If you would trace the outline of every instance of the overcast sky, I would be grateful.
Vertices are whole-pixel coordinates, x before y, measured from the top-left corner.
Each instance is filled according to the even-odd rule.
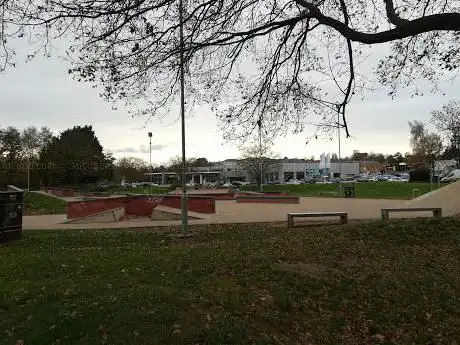
[[[149,161],[147,131],[153,131],[152,150],[152,161],[157,164],[167,162],[170,157],[180,155],[180,123],[176,120],[178,114],[171,114],[170,118],[162,121],[153,120],[144,128],[145,119],[131,118],[128,113],[122,110],[112,110],[112,106],[99,98],[98,91],[89,85],[76,82],[67,74],[68,66],[57,58],[47,59],[39,57],[29,63],[18,63],[17,67],[0,75],[0,127],[12,126],[23,128],[30,125],[50,127],[55,133],[77,125],[91,124],[105,150],[113,152],[116,157],[136,156]],[[418,98],[412,98],[403,92],[395,101],[389,98],[383,90],[367,94],[366,99],[355,98],[348,110],[348,120],[353,139],[342,139],[342,156],[349,155],[356,149],[362,152],[372,152],[392,153],[409,151],[408,122],[415,119],[428,122],[431,110],[436,109],[451,99],[455,99],[458,93],[459,83],[443,85],[445,96],[428,94]],[[214,114],[208,108],[197,108],[192,116],[187,119],[187,157],[206,157],[213,161],[239,157],[240,153],[236,147],[223,142],[221,134],[218,130]],[[306,138],[314,133],[314,128],[307,128],[306,133],[279,138],[272,149],[282,157],[301,158],[318,157],[323,152],[338,152],[337,136],[331,140],[312,140],[306,146]]]

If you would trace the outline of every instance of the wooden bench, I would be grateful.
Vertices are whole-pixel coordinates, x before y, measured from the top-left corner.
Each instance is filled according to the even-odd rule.
[[[294,225],[294,219],[297,218],[324,217],[340,217],[341,223],[343,224],[347,224],[348,222],[348,213],[346,212],[310,212],[306,213],[288,213],[287,215],[288,227],[293,227]]]
[[[437,219],[441,219],[442,217],[442,208],[384,208],[386,209],[381,209],[381,219],[385,221],[389,221],[389,214],[392,212],[426,212],[428,211],[433,213],[433,217]]]
[[[324,195],[331,195],[336,196],[339,194],[335,191],[319,191],[318,194],[319,196]]]

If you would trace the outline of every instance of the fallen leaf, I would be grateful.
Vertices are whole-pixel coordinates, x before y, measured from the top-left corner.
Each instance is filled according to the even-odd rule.
[[[383,343],[385,340],[385,336],[381,334],[375,334],[374,336],[379,342]]]

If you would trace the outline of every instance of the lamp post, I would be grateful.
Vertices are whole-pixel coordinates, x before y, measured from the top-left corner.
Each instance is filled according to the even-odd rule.
[[[259,192],[262,192],[263,190],[263,176],[262,161],[263,157],[262,156],[263,152],[262,147],[262,118],[259,118],[258,122],[257,122],[259,129],[259,161],[258,163],[260,183]]]
[[[183,0],[179,0],[179,19],[180,23],[179,27],[180,49],[179,59],[180,77],[180,108],[181,124],[182,146],[182,188],[181,209],[181,213],[182,235],[188,235],[188,218],[186,186],[186,172],[185,137],[185,86],[184,51],[184,24],[183,22],[184,18],[183,13]]]
[[[27,157],[27,190],[29,193],[30,189],[30,154],[28,154]]]
[[[152,159],[152,132],[148,132],[149,142],[149,153],[150,159],[149,157],[150,165],[150,194],[153,194],[152,191],[153,186],[152,185],[153,181],[153,177],[152,172],[153,174]]]
[[[341,178],[342,173],[341,150],[341,143],[340,124],[340,110],[338,106],[337,113],[337,122],[338,142],[338,155],[339,175],[339,197],[343,196],[342,195],[342,189]]]

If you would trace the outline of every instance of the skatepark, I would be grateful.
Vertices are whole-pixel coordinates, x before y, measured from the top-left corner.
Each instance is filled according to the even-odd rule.
[[[460,214],[460,182],[456,182],[411,200],[303,197],[289,196],[283,193],[237,193],[227,190],[191,190],[188,194],[189,224],[253,223],[264,222],[285,222],[288,213],[297,212],[347,212],[349,220],[379,220],[383,208],[441,208],[444,218]],[[67,214],[30,216],[23,216],[23,229],[102,229],[125,228],[142,228],[180,225],[180,190],[163,195],[131,195],[121,196],[79,197],[67,192],[55,189],[52,191],[46,190],[38,192],[63,199],[67,202]],[[401,212],[391,216],[395,218],[430,217],[431,212]],[[323,221],[327,219],[319,217],[312,221]]]

